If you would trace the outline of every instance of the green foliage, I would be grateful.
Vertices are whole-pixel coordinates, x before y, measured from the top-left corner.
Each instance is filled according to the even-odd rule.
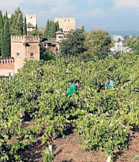
[[[130,40],[127,42],[127,46],[133,50],[133,52],[136,52],[134,53],[139,54],[139,40],[138,39],[136,40]]]
[[[36,36],[40,36],[38,37],[43,38],[43,33],[37,29],[33,30],[35,31],[27,32],[30,34],[28,35]]]
[[[2,14],[0,11],[0,55],[3,57],[9,57],[10,55],[11,41],[10,43],[11,39],[10,36],[12,35],[10,34],[15,35],[22,35],[23,33],[23,14],[20,9],[21,8],[17,8],[17,10],[15,10],[15,12],[11,17],[9,20],[7,16],[7,11],[3,18],[2,19]],[[26,34],[25,32],[27,31],[24,31],[24,34]],[[25,29],[25,26],[24,27]]]
[[[105,31],[99,30],[95,30],[97,31],[92,31],[92,32],[87,34],[86,36],[84,45],[86,49],[86,53],[84,54],[90,54],[87,56],[92,55],[92,58],[93,56],[94,60],[99,59],[103,59],[109,55],[110,49],[112,46],[112,40],[110,35]]]
[[[10,23],[10,31],[12,35],[22,35],[23,33],[23,14],[21,10],[19,9],[21,8],[17,8],[14,13],[11,17],[9,21]]]
[[[27,35],[27,27],[26,22],[26,18],[24,18],[23,31],[23,35]]]
[[[22,69],[11,79],[1,79],[0,84],[0,161],[19,161],[20,158],[23,161],[23,153],[28,145],[33,144],[40,135],[42,137],[42,141],[46,146],[51,145],[54,138],[57,137],[63,136],[74,126],[81,137],[86,149],[95,149],[104,151],[107,154],[111,154],[117,150],[121,150],[127,143],[128,130],[131,128],[138,128],[139,124],[139,113],[138,109],[139,105],[138,99],[139,85],[139,77],[137,69],[139,68],[138,61],[139,63],[139,56],[136,54],[125,54],[118,58],[111,56],[107,57],[103,60],[85,62],[79,57],[65,57],[67,58],[60,57],[55,60],[46,61],[31,61],[26,63],[23,69]],[[80,80],[80,86],[77,92],[71,97],[65,95],[66,90],[76,78]],[[116,82],[116,89],[104,91],[103,87],[106,75]],[[52,154],[48,154],[50,150],[46,149],[46,155],[44,152],[44,157],[47,161],[52,159]],[[29,120],[32,126],[26,127]],[[13,138],[16,138],[13,143]]]
[[[121,150],[126,147],[127,147],[127,140],[128,142],[127,135],[128,137],[127,132],[128,129],[119,122],[116,118],[112,117],[111,118],[106,116],[103,114],[102,114],[99,116],[95,116],[91,114],[87,114],[89,115],[84,116],[80,119],[77,122],[77,131],[81,136],[84,143],[84,145],[86,148],[87,149],[94,149],[99,150],[97,149],[104,151],[107,155],[111,155],[114,153],[115,149]]]
[[[2,40],[2,36],[3,24],[3,18],[1,10],[0,13],[0,55],[1,57],[1,52]]]
[[[51,161],[55,158],[54,157],[51,150],[48,148],[46,148],[43,153],[44,161],[45,162],[53,162]]]
[[[4,28],[2,30],[2,40],[1,49],[1,53],[2,57],[9,57],[10,55],[10,47],[11,49],[10,45],[11,46],[10,42],[11,42],[9,26],[9,21],[7,17],[8,16],[5,16],[4,21]]]
[[[56,31],[60,30],[59,29],[59,24],[58,23],[54,23],[51,19],[51,21],[47,20],[46,28],[45,29],[44,34],[44,38],[48,39],[51,38],[56,38]]]
[[[63,56],[64,55],[70,55],[77,56],[81,54],[85,50],[84,47],[85,34],[84,30],[80,29],[79,29],[75,31],[71,31],[67,36],[67,39],[63,40],[60,44],[60,50]]]
[[[40,48],[40,59],[43,60],[47,61],[50,60],[55,60],[55,56],[56,57],[54,53],[48,49],[47,49],[42,46]]]

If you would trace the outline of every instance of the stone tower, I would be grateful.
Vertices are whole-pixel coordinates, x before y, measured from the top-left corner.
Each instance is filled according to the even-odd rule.
[[[16,73],[18,69],[22,68],[25,63],[25,60],[40,60],[40,48],[39,44],[40,42],[40,38],[35,36],[11,36],[11,57],[14,58],[14,69]]]
[[[56,32],[56,41],[57,43],[61,42],[64,38],[64,33],[60,30]]]
[[[76,28],[76,22],[75,17],[71,17],[59,18],[56,17],[54,20],[55,24],[57,21],[59,24],[59,28],[63,30],[64,34],[68,34],[71,30],[75,30]]]
[[[26,17],[27,31],[34,31],[36,26],[36,15],[34,14],[27,14]]]

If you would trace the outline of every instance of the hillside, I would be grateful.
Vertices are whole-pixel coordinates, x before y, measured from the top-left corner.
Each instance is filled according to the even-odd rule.
[[[27,62],[23,69],[11,79],[1,79],[0,82],[0,139],[0,161],[29,161],[27,154],[31,147],[32,146],[36,146],[36,143],[39,139],[42,151],[41,154],[44,161],[51,161],[52,156],[51,152],[48,148],[48,145],[54,144],[55,139],[65,137],[74,130],[75,134],[80,138],[84,150],[98,150],[104,153],[106,158],[110,155],[114,155],[119,152],[128,147],[130,141],[131,131],[136,134],[139,124],[139,101],[138,97],[139,89],[139,63],[139,56],[134,54],[125,54],[117,58],[111,56],[96,62],[91,61],[85,62],[79,57],[59,58],[55,61],[51,61]],[[80,80],[80,86],[76,94],[71,97],[65,95],[66,90],[76,78]],[[103,87],[106,76],[109,76],[116,84],[116,88],[105,91]]]

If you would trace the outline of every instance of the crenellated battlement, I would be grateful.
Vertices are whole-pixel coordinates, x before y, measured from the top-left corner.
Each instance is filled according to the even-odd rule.
[[[39,36],[35,36],[23,35],[22,36],[12,35],[11,38],[11,42],[24,43],[39,43],[40,41],[40,37]]]
[[[13,73],[14,69],[14,66],[15,62],[14,58],[0,58],[0,75],[6,75],[10,73]]]
[[[20,36],[12,35],[11,38],[11,57],[9,58],[2,58],[0,55],[0,77],[1,75],[4,76],[12,75],[17,72],[18,72],[18,69],[22,68],[24,66],[25,62],[25,60],[40,60],[40,47],[39,45],[40,41],[40,37],[38,36],[34,36],[24,35]]]
[[[11,58],[0,58],[0,64],[5,64],[12,63],[16,62],[15,61],[13,57]]]

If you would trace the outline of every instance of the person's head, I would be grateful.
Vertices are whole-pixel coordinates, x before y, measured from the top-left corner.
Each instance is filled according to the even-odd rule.
[[[75,80],[75,84],[78,88],[79,86],[80,81],[79,80]]]
[[[110,83],[108,76],[106,79],[106,83],[109,84],[109,81]]]

